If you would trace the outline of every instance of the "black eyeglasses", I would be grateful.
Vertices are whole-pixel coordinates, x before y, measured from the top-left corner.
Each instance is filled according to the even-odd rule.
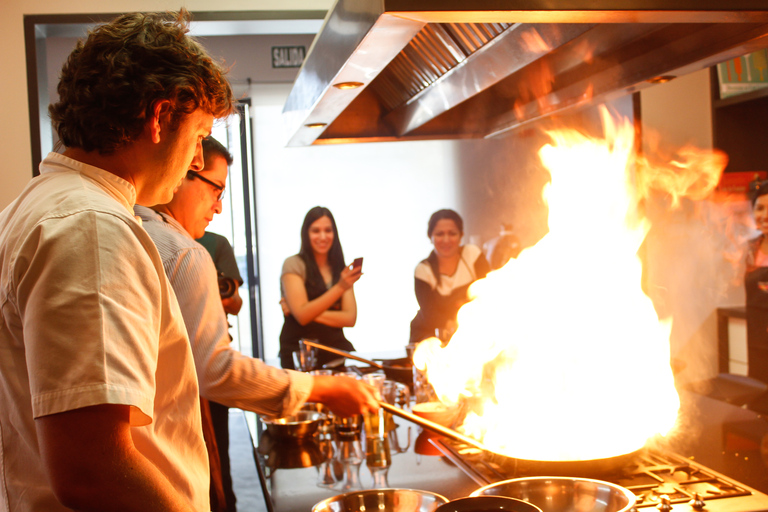
[[[204,177],[197,172],[192,170],[188,170],[187,178],[189,179],[190,174],[193,178],[197,178],[211,186],[215,188],[218,192],[217,201],[221,201],[223,199],[225,191],[225,187],[217,184],[214,182]]]

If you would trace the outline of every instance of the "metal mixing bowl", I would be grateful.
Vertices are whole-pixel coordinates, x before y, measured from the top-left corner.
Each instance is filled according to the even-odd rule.
[[[470,496],[480,496],[484,495],[512,497],[526,501],[538,507],[544,512],[627,512],[635,505],[636,497],[630,490],[605,481],[580,478],[556,477],[531,477],[508,480],[483,487],[473,492]]]
[[[321,423],[326,420],[326,416],[320,412],[312,411],[299,411],[294,415],[282,418],[274,419],[269,419],[261,418],[262,422],[266,425],[267,430],[272,436],[279,437],[290,437],[299,438],[311,436],[317,431]]]
[[[381,489],[354,491],[327,499],[318,503],[312,508],[312,512],[357,512],[363,510],[381,512],[434,512],[439,506],[449,501],[441,495],[426,491],[406,489],[391,489]]]

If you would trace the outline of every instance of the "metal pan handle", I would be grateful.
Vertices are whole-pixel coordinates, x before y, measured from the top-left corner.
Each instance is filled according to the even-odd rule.
[[[482,450],[491,451],[484,445],[475,439],[459,433],[452,429],[443,426],[439,424],[415,415],[388,403],[380,401],[379,403],[380,407],[391,413],[437,433],[451,438],[455,440],[478,448]]]
[[[384,369],[384,366],[380,364],[370,360],[357,356],[346,351],[330,347],[317,343],[312,342],[305,340],[304,343],[305,345],[316,348],[320,350],[324,350],[344,357],[368,364],[379,369]]]

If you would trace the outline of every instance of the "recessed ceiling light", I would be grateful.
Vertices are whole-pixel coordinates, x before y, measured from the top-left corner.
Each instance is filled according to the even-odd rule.
[[[671,75],[660,75],[662,76],[657,76],[647,80],[650,83],[655,84],[662,83],[666,83],[678,77]]]
[[[350,81],[352,82],[342,82],[333,84],[333,86],[337,88],[342,90],[358,88],[364,85],[364,84],[360,82],[356,82]]]

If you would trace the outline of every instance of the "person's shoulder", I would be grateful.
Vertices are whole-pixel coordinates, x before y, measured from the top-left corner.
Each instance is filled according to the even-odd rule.
[[[283,265],[282,274],[292,273],[297,274],[304,277],[306,273],[306,265],[304,261],[298,253],[294,255],[289,257],[285,260]]]
[[[473,244],[467,244],[462,247],[462,257],[466,260],[470,262],[474,262],[478,257],[482,255],[482,250],[477,246]]]
[[[424,281],[433,285],[436,284],[436,278],[432,269],[427,259],[425,259],[418,263],[414,271],[414,277],[419,280]]]

